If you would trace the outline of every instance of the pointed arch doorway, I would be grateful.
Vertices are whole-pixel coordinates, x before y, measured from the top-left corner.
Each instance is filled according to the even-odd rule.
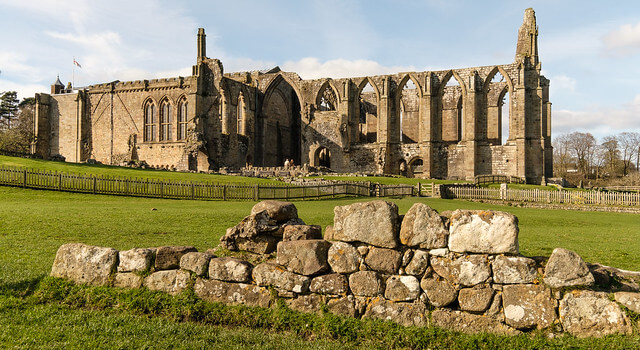
[[[255,160],[256,165],[269,167],[282,166],[286,160],[292,160],[297,165],[301,165],[301,102],[297,91],[283,76],[277,76],[269,85],[266,91],[262,107],[256,126]]]

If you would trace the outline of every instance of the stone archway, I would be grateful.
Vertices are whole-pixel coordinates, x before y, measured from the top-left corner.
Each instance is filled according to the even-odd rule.
[[[314,157],[313,158],[314,162],[313,164],[318,167],[322,167],[331,168],[331,153],[329,149],[325,147],[318,147],[314,153]]]
[[[423,166],[424,164],[422,159],[420,158],[415,158],[409,162],[409,169],[410,175],[414,177],[417,175],[417,176],[421,176],[423,173]]]
[[[295,164],[301,164],[301,103],[297,92],[287,80],[279,76],[267,88],[259,117],[256,123],[255,161],[258,166],[282,166],[287,159],[292,159]]]

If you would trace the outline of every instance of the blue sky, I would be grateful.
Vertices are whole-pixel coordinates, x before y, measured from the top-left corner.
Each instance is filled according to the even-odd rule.
[[[196,56],[195,39],[198,27],[205,27],[207,35],[207,56],[221,59],[226,72],[267,68],[278,65],[284,70],[296,72],[305,78],[362,76],[387,73],[469,67],[511,63],[514,57],[517,33],[526,8],[533,7],[536,12],[539,29],[539,43],[543,74],[551,80],[552,124],[553,135],[574,131],[592,132],[597,138],[625,131],[640,131],[640,1],[570,1],[555,0],[523,1],[402,0],[242,1],[139,1],[103,0],[89,1],[0,0],[0,91],[17,90],[20,98],[47,91],[58,73],[64,83],[72,80],[73,56],[83,67],[75,69],[75,86],[106,82],[189,75]]]

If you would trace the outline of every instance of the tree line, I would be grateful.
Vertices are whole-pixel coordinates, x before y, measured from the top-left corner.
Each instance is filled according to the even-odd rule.
[[[555,176],[564,177],[571,174],[581,175],[586,178],[595,179],[607,179],[621,177],[640,171],[640,132],[622,132],[618,134],[603,137],[599,143],[591,133],[575,132],[562,134],[554,138],[553,143],[554,151],[554,170]]]
[[[0,94],[0,151],[20,153],[29,153],[30,149],[30,145],[34,138],[35,99],[33,97],[25,98],[21,101],[18,100],[16,91],[7,91]]]

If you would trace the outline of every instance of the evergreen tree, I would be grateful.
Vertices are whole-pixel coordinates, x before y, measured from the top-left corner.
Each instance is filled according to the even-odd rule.
[[[0,123],[2,123],[3,128],[7,129],[11,128],[11,123],[13,119],[17,118],[19,101],[17,97],[17,91],[9,91],[4,93],[0,97]]]

